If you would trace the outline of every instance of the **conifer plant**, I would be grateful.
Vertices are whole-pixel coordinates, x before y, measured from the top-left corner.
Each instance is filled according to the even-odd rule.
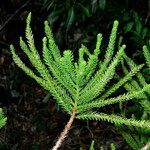
[[[150,128],[148,129],[141,128],[130,126],[126,128],[123,128],[123,126],[119,126],[118,128],[123,137],[131,148],[134,150],[145,150],[144,149],[144,147],[148,147],[145,149],[146,150],[150,149]],[[138,100],[138,101],[134,100],[134,105],[127,108],[126,110],[124,106],[119,107],[121,108],[122,116],[129,115],[129,114],[134,118],[142,120],[150,120],[150,87],[147,91],[139,95]],[[130,80],[124,84],[124,88],[129,92],[133,92],[141,89],[146,85],[150,84],[149,83],[146,79],[148,79],[140,72],[138,72],[133,79]],[[122,69],[125,75],[129,73],[129,68],[132,69],[138,65],[129,57],[124,53],[124,54],[121,61],[122,67]],[[143,46],[143,52],[145,59],[145,68],[147,71],[147,77],[149,77],[150,73],[150,51],[147,46]]]
[[[6,124],[7,118],[6,118],[2,109],[1,107],[0,109],[0,128],[1,128]]]
[[[28,57],[36,72],[32,70],[28,67],[22,61],[16,53],[13,45],[9,45],[12,53],[13,59],[18,66],[28,75],[37,81],[40,85],[51,93],[56,101],[63,110],[65,112],[70,115],[70,119],[64,128],[53,148],[53,150],[57,150],[61,145],[68,133],[75,119],[94,120],[102,120],[117,124],[123,124],[129,126],[135,126],[145,128],[150,128],[150,121],[141,120],[129,119],[113,114],[108,114],[98,111],[98,108],[117,103],[126,101],[137,97],[149,88],[149,85],[144,86],[142,89],[132,92],[125,93],[121,95],[114,97],[110,97],[121,85],[127,81],[141,69],[143,65],[136,66],[126,75],[115,84],[107,90],[105,90],[106,86],[110,81],[114,77],[116,68],[120,62],[122,56],[124,52],[126,46],[122,45],[116,55],[114,57],[114,50],[115,44],[118,25],[118,21],[114,21],[114,22],[105,56],[103,61],[99,61],[100,48],[102,40],[102,34],[97,34],[97,39],[96,46],[93,53],[90,52],[86,46],[82,45],[79,51],[79,55],[78,60],[74,60],[73,54],[71,50],[65,50],[61,56],[60,51],[55,43],[51,29],[46,20],[44,24],[45,28],[45,34],[46,36],[42,39],[43,43],[42,58],[39,54],[35,46],[32,31],[30,27],[31,17],[31,13],[29,13],[26,23],[26,32],[27,45],[24,41],[22,37],[20,37],[20,44],[21,48]]]

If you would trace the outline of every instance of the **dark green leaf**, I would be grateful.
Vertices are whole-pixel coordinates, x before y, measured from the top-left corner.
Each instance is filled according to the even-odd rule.
[[[47,10],[48,12],[50,8],[54,7],[54,4],[55,0],[51,1],[49,4],[48,2]]]
[[[140,35],[142,29],[142,25],[141,21],[137,12],[133,11],[133,17],[135,24],[135,31],[138,32],[136,33]]]
[[[134,22],[138,22],[140,20],[137,12],[133,11],[133,19],[136,21]]]
[[[130,17],[129,13],[127,12],[123,12],[123,19],[122,17],[123,21],[129,21]]]
[[[80,3],[79,2],[79,6],[81,10],[84,14],[85,15],[88,17],[90,17],[89,8],[88,8],[84,6]]]
[[[99,0],[99,8],[102,10],[104,10],[106,5],[106,0]]]
[[[91,10],[92,14],[95,13],[98,7],[98,1],[97,0],[93,0],[91,3],[92,7]]]
[[[148,28],[144,27],[146,28],[143,28],[142,33],[142,39],[144,39],[148,33]]]
[[[60,10],[54,11],[50,14],[49,14],[47,18],[48,22],[52,25],[55,21],[56,22],[63,10],[62,9]]]
[[[137,34],[141,35],[140,34],[142,29],[142,26],[141,21],[137,21],[136,24],[136,30]]]
[[[74,21],[75,15],[74,11],[74,7],[71,7],[68,12],[66,23],[66,27],[67,31],[69,30]]]
[[[134,24],[134,22],[127,22],[129,23],[125,24],[124,29],[125,33],[130,32]]]
[[[150,68],[145,68],[144,70],[143,68],[143,73],[148,74],[150,74]]]

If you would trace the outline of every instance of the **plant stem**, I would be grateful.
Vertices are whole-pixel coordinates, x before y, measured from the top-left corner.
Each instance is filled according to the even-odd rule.
[[[63,131],[60,135],[55,145],[52,149],[53,150],[57,150],[62,144],[62,143],[67,135],[75,118],[75,112],[74,110],[70,118]]]

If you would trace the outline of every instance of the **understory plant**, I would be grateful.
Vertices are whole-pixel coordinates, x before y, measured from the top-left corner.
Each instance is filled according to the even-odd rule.
[[[148,44],[149,42],[150,35],[150,31],[148,25],[146,25],[146,20],[144,20],[143,21],[142,16],[139,15],[141,14],[133,10],[127,11],[128,10],[124,11],[123,12],[122,21],[124,22],[123,25],[123,30],[125,34],[129,39],[127,42],[133,42],[133,46],[134,46],[133,48],[137,47],[135,48],[137,49],[134,54],[135,55],[140,56],[142,54],[139,50],[144,44]]]
[[[13,45],[9,45],[12,53],[13,59],[18,66],[28,75],[37,81],[40,85],[51,93],[58,104],[62,109],[66,113],[70,115],[70,119],[64,128],[57,141],[52,149],[57,150],[61,146],[71,127],[73,122],[75,119],[92,120],[101,120],[110,122],[118,125],[120,124],[129,126],[133,126],[141,128],[150,128],[150,121],[146,120],[137,120],[133,118],[129,119],[113,114],[107,114],[103,112],[98,109],[105,106],[123,102],[127,101],[134,98],[137,98],[150,88],[150,85],[147,85],[140,89],[133,92],[128,92],[121,95],[115,96],[111,96],[118,88],[132,78],[144,65],[140,65],[136,66],[127,74],[111,87],[109,85],[110,81],[114,78],[115,71],[120,62],[124,52],[126,46],[122,45],[119,50],[114,56],[115,43],[116,39],[118,25],[118,21],[114,21],[113,27],[111,32],[109,41],[104,58],[99,60],[99,56],[101,51],[100,48],[102,40],[102,34],[98,34],[97,37],[96,46],[93,53],[85,46],[83,44],[79,50],[79,55],[77,61],[73,56],[72,50],[65,50],[62,55],[59,49],[55,43],[51,29],[46,20],[44,24],[45,26],[45,36],[42,41],[43,41],[43,45],[42,56],[40,56],[35,46],[32,31],[30,27],[31,18],[31,14],[30,12],[27,18],[26,33],[27,45],[24,41],[22,37],[20,37],[20,47],[28,57],[34,68],[35,69],[31,69],[25,65],[16,53]]]
[[[74,1],[74,0],[65,1],[64,3],[60,3],[60,1],[58,0],[43,0],[41,1],[43,5],[42,10],[43,12],[46,11],[49,13],[47,17],[47,19],[51,25],[56,24],[58,21],[59,20],[61,27],[62,25],[64,30],[65,28],[67,32],[75,22],[82,22],[87,20],[87,18],[88,18],[95,14],[96,12],[100,11],[102,12],[105,8],[106,4],[106,0],[98,0],[94,1],[78,0]]]
[[[6,123],[7,119],[4,114],[2,108],[0,108],[0,128],[2,128]]]
[[[139,150],[143,148],[143,147],[147,147],[145,149],[150,149],[150,129],[147,129],[130,126],[131,127],[124,128],[121,126],[120,125],[119,130],[120,132],[123,136],[126,141],[133,150]],[[126,110],[126,107],[122,107],[122,103],[120,106],[122,113],[123,116],[129,115],[130,114],[134,118],[142,120],[149,120],[150,118],[150,89],[145,92],[142,93],[139,97],[138,101],[134,101],[134,105],[128,106]],[[129,92],[131,92],[139,90],[143,88],[144,86],[149,84],[146,80],[145,76],[141,73],[139,72],[136,74],[134,79],[132,78],[131,80],[124,84],[124,88]],[[130,58],[124,53],[121,63],[122,63],[122,68],[125,74],[127,74],[129,73],[129,69],[132,69],[138,65]],[[150,52],[147,46],[143,46],[143,52],[145,57],[147,72],[148,75],[150,75]]]
[[[96,142],[92,141],[90,146],[89,149],[90,150],[95,150],[94,145],[94,143]],[[110,144],[110,150],[116,150],[116,148],[114,144],[112,144],[114,143]],[[100,150],[104,150],[104,148],[102,146],[98,149]],[[80,150],[83,150],[81,147]]]

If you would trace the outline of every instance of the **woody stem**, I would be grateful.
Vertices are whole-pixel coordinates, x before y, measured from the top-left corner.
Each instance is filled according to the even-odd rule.
[[[58,149],[62,144],[62,143],[67,135],[75,118],[75,112],[74,110],[69,120],[64,129],[61,133],[56,143],[55,142],[55,146],[51,149],[54,150],[58,150]]]

